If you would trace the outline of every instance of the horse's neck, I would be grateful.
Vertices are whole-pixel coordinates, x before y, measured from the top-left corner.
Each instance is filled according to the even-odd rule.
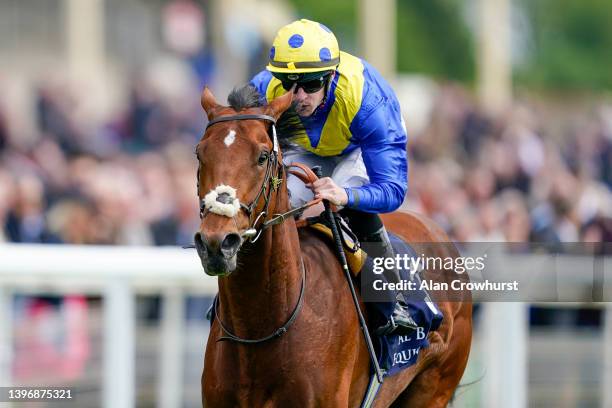
[[[249,338],[265,336],[285,323],[298,301],[302,278],[300,250],[295,222],[290,219],[265,231],[256,243],[239,255],[238,266],[235,272],[227,278],[219,279],[220,312],[222,319],[236,335]]]

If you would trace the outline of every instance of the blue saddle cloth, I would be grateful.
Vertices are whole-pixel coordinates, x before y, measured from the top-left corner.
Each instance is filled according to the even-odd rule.
[[[418,329],[410,336],[389,335],[385,336],[373,336],[377,347],[377,355],[380,366],[385,370],[385,376],[391,376],[416,363],[420,351],[429,345],[427,338],[428,333],[437,329],[441,323],[444,316],[430,298],[426,291],[419,288],[420,284],[420,278],[417,272],[412,278],[415,290],[405,290],[403,294],[412,317],[418,325]],[[391,302],[372,302],[366,304],[369,310],[379,314],[370,321],[381,323],[386,322],[391,315],[395,305]],[[396,254],[417,258],[417,254],[412,247],[394,234],[389,233],[390,240]],[[399,267],[400,277],[404,280],[411,281],[410,271]],[[367,269],[373,267],[373,260],[369,257],[360,273],[364,273]],[[386,280],[385,276],[382,274],[377,276],[377,279]],[[373,324],[369,329],[376,329]]]

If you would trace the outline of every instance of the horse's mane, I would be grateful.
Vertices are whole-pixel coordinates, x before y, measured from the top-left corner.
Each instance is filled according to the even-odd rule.
[[[295,146],[294,139],[305,132],[305,127],[295,110],[295,106],[293,103],[290,108],[285,111],[278,120],[276,125],[277,136],[282,150]],[[230,107],[236,111],[257,107],[262,107],[266,105],[266,100],[253,85],[247,84],[242,86],[234,88],[228,96],[227,100]]]

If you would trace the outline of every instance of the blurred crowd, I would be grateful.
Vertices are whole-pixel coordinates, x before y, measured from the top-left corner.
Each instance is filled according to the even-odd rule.
[[[428,215],[441,224],[454,240],[480,242],[523,242],[546,243],[586,242],[603,243],[612,241],[612,106],[600,106],[569,121],[569,125],[556,127],[544,122],[542,113],[528,103],[516,103],[502,115],[494,116],[488,115],[472,101],[466,89],[451,85],[442,88],[437,97],[430,120],[425,131],[410,141],[410,191],[406,203],[409,208]],[[595,251],[610,251],[610,245],[600,244]]]
[[[198,224],[198,211],[196,195],[196,162],[193,150],[203,131],[205,118],[199,104],[197,83],[189,94],[170,97],[137,75],[132,82],[128,103],[109,120],[93,128],[77,117],[79,102],[86,97],[66,84],[50,83],[36,87],[31,118],[35,135],[15,134],[5,109],[0,105],[0,240],[15,242],[146,245],[181,245],[189,243]],[[404,206],[428,215],[442,225],[457,241],[612,242],[612,108],[603,106],[588,114],[561,134],[550,134],[535,108],[518,103],[501,116],[489,117],[474,103],[466,90],[456,85],[445,85],[440,88],[428,124],[423,132],[410,136],[410,190]]]
[[[30,111],[16,112],[7,99],[0,98],[0,242],[117,245],[184,245],[191,242],[199,221],[196,191],[196,161],[193,148],[202,134],[205,118],[199,103],[198,79],[187,79],[184,88],[178,84],[186,80],[174,60],[170,69],[164,68],[162,77],[170,81],[175,89],[168,91],[150,72],[135,76],[125,105],[104,121],[90,121],[82,108],[90,94],[69,83],[58,80],[44,81],[33,90]],[[81,378],[95,360],[89,359],[92,342],[89,321],[96,315],[96,301],[80,295],[63,296],[15,296],[15,347],[12,374],[17,382],[61,384]],[[138,314],[147,319],[159,316],[158,298],[147,297],[139,301]],[[202,317],[208,301],[190,298],[188,305],[189,315]],[[174,92],[178,88],[192,92]]]
[[[25,138],[18,134],[11,134],[6,114],[0,124],[0,240],[13,242],[134,245],[175,245],[189,243],[198,221],[196,189],[196,164],[193,149],[203,130],[204,118],[197,97],[179,101],[164,96],[145,81],[136,79],[131,90],[127,107],[109,121],[93,129],[80,122],[76,114],[80,98],[87,97],[59,83],[42,85],[36,90],[32,120],[36,135]]]

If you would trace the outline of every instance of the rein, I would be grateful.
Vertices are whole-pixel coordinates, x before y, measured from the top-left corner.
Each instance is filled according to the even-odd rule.
[[[244,344],[253,344],[262,343],[272,339],[280,337],[288,331],[289,327],[293,324],[300,312],[303,305],[306,278],[305,273],[305,267],[302,258],[301,260],[302,282],[298,301],[291,315],[285,324],[277,329],[271,335],[256,339],[248,339],[242,338],[232,333],[222,322],[218,313],[219,305],[219,296],[217,295],[214,302],[214,310],[215,316],[225,336],[220,337],[217,341],[232,340]]]

